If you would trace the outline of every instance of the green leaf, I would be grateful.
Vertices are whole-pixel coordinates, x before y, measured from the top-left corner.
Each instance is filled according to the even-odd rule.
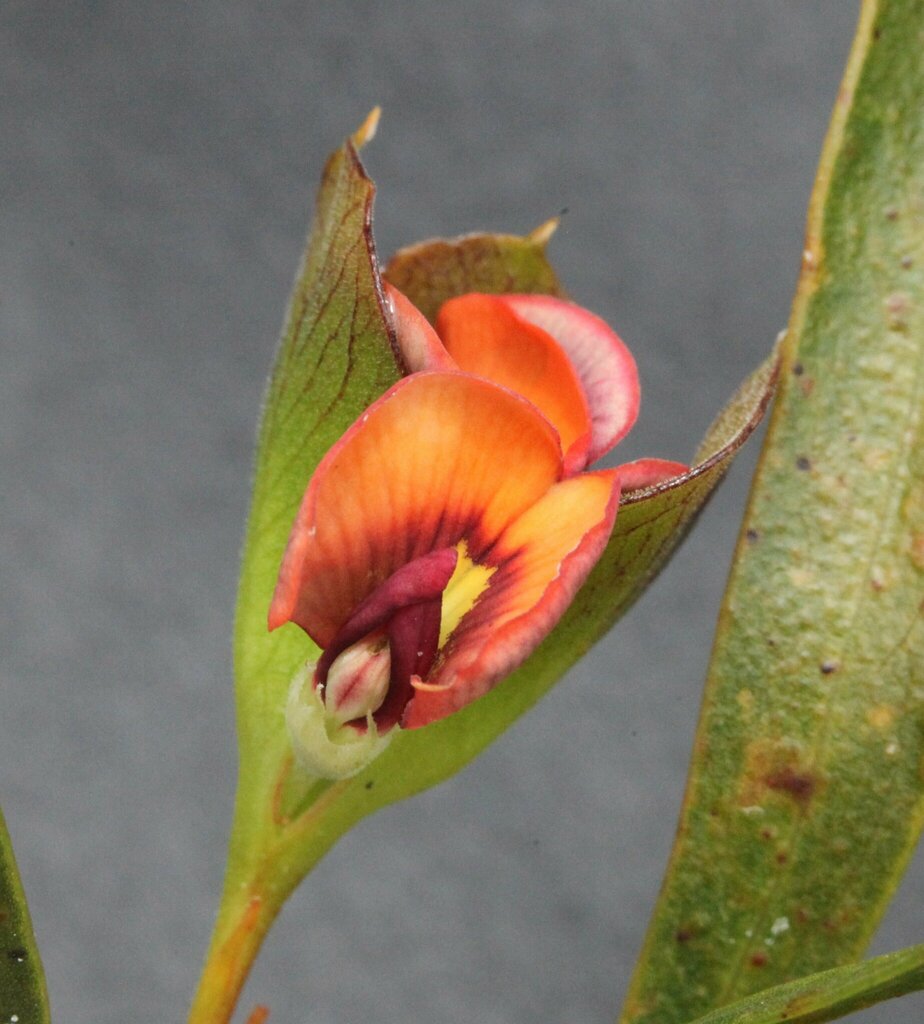
[[[26,900],[3,816],[0,811],[0,1024],[46,1024],[50,1019],[44,975],[38,949],[34,937]]]
[[[888,999],[924,989],[924,945],[918,945],[861,963],[836,968],[769,989],[712,1012],[697,1020],[694,1024],[823,1024]]]
[[[867,944],[907,864],[924,821],[924,448],[924,67],[919,46],[924,28],[923,0],[866,2],[825,148],[810,213],[802,273],[784,348],[780,389],[721,613],[678,838],[622,1018],[624,1024],[677,1024],[770,985],[856,958]]]
[[[245,833],[262,824],[266,794],[275,785],[280,760],[288,749],[280,711],[292,676],[314,649],[307,637],[295,628],[267,632],[267,613],[287,537],[310,475],[324,454],[353,421],[400,376],[385,319],[371,230],[371,215],[374,187],[361,165],[353,139],[332,155],[325,168],[305,258],[297,279],[266,398],[256,457],[252,505],[244,548],[235,635],[235,663],[240,754],[239,811],[236,838],[239,852]]]

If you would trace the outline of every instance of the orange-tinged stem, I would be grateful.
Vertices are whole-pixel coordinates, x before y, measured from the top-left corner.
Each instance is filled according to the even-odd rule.
[[[266,830],[261,847],[242,858],[236,850],[236,829],[232,830],[232,850],[218,917],[187,1024],[229,1024],[244,985],[268,931],[286,900],[307,872],[327,850],[336,837],[322,827],[323,819],[336,805],[346,783],[326,784],[312,794],[310,802],[292,819],[282,813],[282,790],[292,768],[292,759],[290,754],[281,763],[276,784],[267,803]],[[266,1020],[258,1006],[248,1023]]]
[[[265,937],[280,908],[255,891],[241,893],[241,898],[231,906],[225,906],[217,924],[188,1020],[189,1024],[226,1024],[232,1018],[240,993]]]

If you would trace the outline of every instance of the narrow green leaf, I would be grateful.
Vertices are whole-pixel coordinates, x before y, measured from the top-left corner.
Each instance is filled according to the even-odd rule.
[[[768,989],[710,1013],[697,1020],[694,1024],[823,1024],[883,1001],[924,989],[924,944],[896,952],[884,955],[862,963],[846,965]]]
[[[34,937],[26,900],[3,816],[0,811],[0,1024],[46,1024],[50,1019],[44,975],[38,949]]]
[[[400,377],[384,315],[371,229],[374,187],[360,163],[353,139],[333,154],[325,167],[304,263],[296,281],[285,328],[268,389],[257,450],[252,504],[244,549],[235,636],[235,660],[240,760],[236,837],[239,847],[248,832],[262,824],[267,794],[275,784],[280,759],[285,756],[287,741],[281,714],[291,677],[314,649],[306,636],[294,628],[268,633],[266,618],[286,540],[310,475],[327,450],[368,405]]]
[[[623,1014],[624,1024],[679,1024],[745,994],[858,957],[873,933],[914,848],[924,817],[924,389],[924,64],[921,60],[924,0],[867,0],[835,112],[810,210],[803,268],[784,351],[780,390],[722,610],[682,817],[672,859]]]

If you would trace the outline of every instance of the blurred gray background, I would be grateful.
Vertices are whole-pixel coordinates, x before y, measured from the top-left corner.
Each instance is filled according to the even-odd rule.
[[[688,459],[712,415],[784,325],[798,266],[806,201],[857,10],[849,0],[444,3],[68,2],[4,0],[0,9],[2,113],[0,494],[0,791],[31,902],[59,1022],[175,1022],[184,1019],[216,908],[235,778],[229,639],[256,415],[325,154],[379,102],[385,115],[367,162],[379,186],[376,226],[380,254],[427,236],[485,229],[525,232],[564,207],[569,210],[551,252],[573,296],[612,322],[638,355],[644,389],[641,421],[623,452]],[[274,1022],[607,1022],[615,1016],[670,849],[713,626],[756,447],[752,447],[657,586],[581,666],[479,761],[448,784],[366,821],[338,845],[283,912],[244,997],[271,1003]],[[919,858],[875,948],[920,940],[924,866]],[[856,1020],[882,1023],[915,1020],[924,1006],[919,998],[869,1011]]]

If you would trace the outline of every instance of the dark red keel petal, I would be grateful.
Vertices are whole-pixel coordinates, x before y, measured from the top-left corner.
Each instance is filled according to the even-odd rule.
[[[400,721],[407,705],[415,693],[411,681],[412,676],[427,677],[437,654],[440,629],[442,598],[442,591],[437,599],[406,606],[395,612],[389,623],[388,634],[391,653],[391,669],[389,690],[385,699],[373,717],[380,732],[385,732]]]
[[[445,548],[420,557],[399,568],[363,601],[325,650],[317,663],[316,682],[323,684],[334,660],[348,648],[374,631],[388,627],[390,636],[392,622],[397,614],[410,606],[436,604],[436,633],[438,638],[439,628],[439,612],[441,596],[455,569],[458,557],[456,548]],[[408,670],[408,677],[418,670],[414,664]],[[395,651],[393,646],[392,655],[394,667]],[[431,663],[436,648],[430,656]]]

